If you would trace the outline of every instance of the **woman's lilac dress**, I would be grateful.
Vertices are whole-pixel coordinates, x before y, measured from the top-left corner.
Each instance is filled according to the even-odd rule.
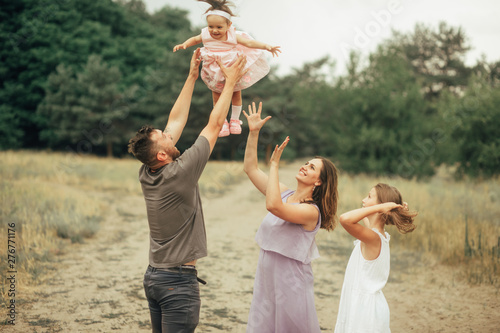
[[[310,262],[320,256],[315,242],[315,236],[321,225],[321,218],[320,213],[315,229],[311,231],[304,230],[301,225],[288,222],[268,213],[256,234],[256,240],[261,248],[254,285],[253,296],[246,333],[311,333],[320,332],[319,324],[314,303],[313,276]],[[295,191],[288,190],[281,193],[283,202]]]

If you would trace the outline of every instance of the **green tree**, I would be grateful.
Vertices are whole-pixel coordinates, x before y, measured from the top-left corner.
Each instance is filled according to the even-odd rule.
[[[41,137],[47,140],[50,145],[60,144],[65,141],[75,145],[78,153],[90,153],[95,152],[95,147],[106,146],[107,155],[112,156],[113,152],[112,143],[123,143],[124,139],[119,129],[128,114],[128,110],[118,106],[124,98],[124,94],[117,89],[122,75],[117,67],[110,67],[102,61],[101,56],[91,55],[83,71],[75,76],[70,68],[61,65],[57,68],[57,72],[49,77],[49,85],[46,93],[46,97],[37,112],[48,120],[47,129],[41,132]]]
[[[500,137],[497,132],[500,127],[500,110],[498,106],[500,102],[500,85],[491,80],[491,77],[474,75],[471,80],[467,89],[463,97],[454,104],[450,117],[453,121],[452,124],[453,128],[452,137],[458,144],[458,162],[460,163],[459,174],[467,174],[476,177],[492,177],[500,174]]]
[[[435,104],[438,111],[438,117],[434,118],[432,123],[435,129],[434,136],[438,142],[435,161],[436,165],[444,164],[451,165],[462,164],[457,175],[462,175],[467,172],[470,175],[479,175],[480,171],[479,167],[468,168],[470,164],[464,156],[470,157],[475,154],[471,152],[465,153],[466,145],[470,149],[477,144],[477,140],[462,134],[470,131],[473,127],[471,120],[476,119],[475,111],[480,110],[477,116],[487,118],[486,114],[481,113],[484,109],[485,105],[490,97],[494,96],[494,91],[500,87],[500,77],[499,62],[488,63],[484,59],[480,59],[472,69],[473,75],[469,81],[465,90],[459,95],[445,90]],[[467,143],[465,141],[467,137],[471,141]],[[491,130],[488,135],[492,134]]]
[[[340,79],[330,88],[323,86],[315,96],[326,95],[328,100],[320,111],[319,132],[328,133],[324,142],[320,146],[324,155],[333,156],[344,170],[355,173],[365,172],[373,174],[399,175],[407,178],[427,176],[433,173],[431,156],[433,152],[423,151],[420,146],[428,139],[429,130],[420,119],[424,118],[428,104],[424,99],[420,86],[410,66],[399,49],[388,45],[382,45],[370,56],[368,67],[357,70],[359,58],[354,54],[349,65],[350,71],[348,76]]]
[[[184,10],[167,6],[166,6],[158,11],[152,14],[150,20],[154,26],[163,28],[166,31],[175,31],[190,30],[190,23],[188,17],[187,18],[188,12]]]
[[[335,97],[332,84],[333,79],[330,74],[333,70],[336,63],[327,56],[306,64],[301,69],[296,69],[292,75],[286,78],[287,84],[293,84],[293,88],[289,89],[292,100],[289,104],[288,108],[292,114],[288,117],[290,120],[290,128],[293,132],[294,137],[290,143],[295,142],[293,146],[296,150],[299,156],[310,156],[317,155],[334,156],[333,152],[335,149],[336,143],[332,140],[335,135],[335,128],[338,123],[336,120],[333,101]],[[324,143],[328,143],[327,148]]]
[[[0,149],[13,149],[21,147],[21,139],[23,135],[23,131],[19,129],[20,125],[20,120],[16,113],[13,109],[13,106],[6,104],[0,104],[0,136],[2,139],[0,143]],[[9,89],[9,87],[4,87],[5,90]],[[1,95],[5,92],[0,92]]]
[[[0,108],[5,126],[0,126],[0,148],[31,147],[42,147],[45,141],[39,142],[39,134],[49,122],[42,113],[36,113],[36,109],[44,98],[48,76],[61,64],[72,68],[75,73],[83,67],[91,54],[99,54],[107,64],[118,67],[122,75],[119,85],[120,91],[125,91],[130,87],[142,84],[147,69],[170,50],[176,42],[179,31],[166,25],[160,26],[144,9],[144,4],[139,0],[116,2],[109,0],[76,0],[54,1],[20,0],[3,4],[0,8],[0,73],[2,84],[0,91]],[[172,10],[177,17],[175,26],[182,32],[190,29],[187,13],[176,10]],[[165,9],[164,13],[167,17],[170,9]],[[168,71],[177,71],[175,67]]]
[[[423,24],[416,24],[415,29],[413,33],[405,34],[395,32],[390,42],[395,47],[401,47],[403,51],[418,77],[428,99],[432,100],[438,97],[442,91],[450,91],[454,93],[458,93],[467,85],[467,81],[470,75],[470,69],[465,64],[465,55],[470,49],[467,37],[462,29],[448,26],[445,22],[440,22],[438,26],[437,31]]]

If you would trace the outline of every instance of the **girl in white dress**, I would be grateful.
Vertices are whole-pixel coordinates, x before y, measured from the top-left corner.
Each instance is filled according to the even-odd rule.
[[[225,84],[225,80],[217,61],[227,67],[236,61],[239,55],[246,55],[246,73],[235,86],[232,98],[232,106],[230,122],[225,121],[218,137],[241,133],[241,123],[239,119],[242,108],[241,90],[246,89],[267,75],[270,69],[262,50],[267,50],[275,56],[281,51],[279,46],[272,46],[255,40],[245,32],[236,31],[230,19],[234,15],[229,7],[231,3],[225,0],[197,0],[212,5],[206,12],[207,27],[202,30],[201,34],[190,38],[183,43],[175,46],[173,52],[202,43],[201,56],[203,63],[201,71],[201,78],[212,92],[214,105],[215,105]]]
[[[406,204],[402,199],[400,192],[393,186],[379,183],[371,189],[367,197],[362,200],[362,207],[348,212],[341,215],[339,220],[345,230],[357,239],[346,269],[335,330],[335,333],[383,333],[390,332],[390,314],[388,305],[382,291],[389,277],[390,265],[389,235],[384,229],[385,225],[395,225],[400,233],[412,232],[415,228],[413,222],[416,212],[409,212]],[[359,223],[363,219],[364,226]]]

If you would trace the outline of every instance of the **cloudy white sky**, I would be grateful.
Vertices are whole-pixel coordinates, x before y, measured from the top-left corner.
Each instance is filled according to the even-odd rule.
[[[417,22],[429,25],[436,29],[441,20],[454,27],[461,27],[469,39],[469,43],[472,49],[467,55],[466,64],[473,65],[483,54],[488,61],[500,61],[500,1],[496,0],[339,0],[233,0],[236,16],[233,21],[237,29],[250,33],[255,39],[269,44],[281,46],[282,54],[277,58],[270,57],[270,64],[279,66],[278,74],[288,74],[292,68],[300,68],[304,63],[316,60],[327,54],[337,61],[337,72],[342,72],[345,67],[347,55],[350,49],[357,49],[366,55],[373,51],[380,41],[390,36],[392,29],[402,32],[412,32]],[[193,0],[144,0],[149,12],[153,12],[167,5],[188,10],[190,19],[194,26],[203,27],[206,23],[203,14],[209,5]]]

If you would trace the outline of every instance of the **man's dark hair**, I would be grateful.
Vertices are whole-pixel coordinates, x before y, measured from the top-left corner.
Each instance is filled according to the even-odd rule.
[[[150,137],[151,133],[156,129],[152,126],[148,125],[144,125],[136,134],[134,137],[129,140],[128,148],[128,152],[133,154],[136,158],[144,164],[149,166],[153,165],[156,161],[156,144]]]

